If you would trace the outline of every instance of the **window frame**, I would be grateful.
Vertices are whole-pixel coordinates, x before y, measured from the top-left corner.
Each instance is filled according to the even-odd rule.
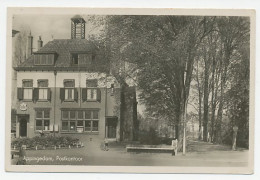
[[[74,98],[76,97],[74,97],[75,89],[74,91],[75,87],[75,79],[64,79],[63,83],[64,89],[64,101],[71,102],[75,100]],[[65,86],[65,82],[68,82],[69,81],[73,82],[73,87],[67,87]],[[68,97],[69,95],[69,91],[71,91],[71,98],[67,97],[69,98],[66,98],[66,91],[68,91]]]
[[[51,131],[50,125],[50,121],[51,117],[50,115],[51,109],[49,108],[35,108],[35,131],[40,132],[47,132]],[[36,122],[38,121],[41,121],[41,129],[37,129],[37,127],[38,127]],[[44,126],[45,121],[48,121],[49,123],[48,129],[46,131],[45,128],[45,124]],[[45,111],[48,111],[49,113],[49,117],[45,117]],[[41,117],[37,117],[37,112],[41,112]]]
[[[39,88],[38,99],[40,101],[48,101],[48,94],[49,84],[49,80],[47,79],[39,79],[37,80],[38,90]],[[48,91],[46,93],[46,98],[45,99],[43,98],[44,99],[40,98],[40,90]],[[47,86],[45,87],[40,87],[39,84],[40,81],[47,81]]]
[[[35,53],[33,58],[34,62],[34,65],[39,66],[53,66],[55,61],[56,56],[55,52],[51,52],[47,53]],[[43,63],[43,58],[45,61],[45,63]],[[52,59],[51,60],[51,61],[48,60]],[[38,61],[39,63],[36,62]],[[52,63],[49,63],[50,62]]]
[[[77,53],[71,53],[71,62],[73,63],[70,63],[74,66],[79,66],[79,54]],[[78,63],[75,63],[75,59],[77,62]]]
[[[61,132],[71,132],[79,133],[81,132],[77,130],[84,128],[83,129],[82,133],[87,132],[94,132],[98,133],[99,131],[100,112],[100,109],[61,109],[61,115],[62,113],[61,119]],[[75,111],[76,118],[75,119],[71,119],[70,117],[70,113],[71,111]],[[86,121],[89,121],[90,123],[90,130],[86,130]],[[68,126],[67,129],[63,129],[63,125],[62,124],[64,122],[68,122]],[[79,118],[78,116],[78,112],[82,112],[83,114],[83,119]],[[96,130],[92,130],[94,129],[93,124],[94,121],[98,123],[97,127],[94,127],[98,129]],[[68,114],[68,118],[63,118],[63,113],[66,111]],[[71,123],[75,123],[75,127],[74,130],[71,130]],[[86,111],[90,111],[90,116],[88,119],[86,116]],[[98,112],[97,113],[97,118],[94,118],[94,111]],[[78,126],[79,123],[77,122],[82,121],[83,123],[83,125],[82,126]]]
[[[23,95],[23,100],[26,101],[32,101],[33,99],[33,79],[23,79],[22,81]],[[31,90],[31,98],[29,99],[25,99],[25,90]],[[24,82],[29,82],[27,81],[31,81],[32,85],[31,87],[24,87]]]
[[[96,101],[97,101],[98,97],[98,91],[97,93],[98,89],[98,79],[87,79],[86,82],[87,99],[85,100],[90,102],[93,101],[91,102]],[[94,97],[94,93],[95,94],[95,98],[92,98],[90,98],[89,94],[89,90],[90,92],[91,97],[92,97],[93,94],[93,97]],[[94,83],[92,82],[87,82],[90,81],[94,81]],[[89,87],[89,83],[91,84]]]

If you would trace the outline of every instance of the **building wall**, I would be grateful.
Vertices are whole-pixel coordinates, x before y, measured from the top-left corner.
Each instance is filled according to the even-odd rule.
[[[115,116],[119,117],[118,108],[119,110],[120,89],[119,85],[113,77],[109,76],[106,79],[106,74],[102,73],[70,72],[57,72],[56,79],[56,89],[55,86],[55,77],[54,72],[40,72],[33,71],[31,72],[17,72],[17,88],[22,88],[22,81],[25,79],[33,79],[33,87],[37,89],[37,80],[42,79],[48,79],[48,87],[51,91],[51,100],[42,102],[43,101],[37,101],[37,102],[21,100],[16,103],[17,114],[30,114],[29,121],[27,125],[27,136],[32,137],[36,135],[35,124],[35,108],[50,108],[50,125],[51,127],[55,126],[59,129],[57,133],[61,133],[61,109],[64,108],[80,109],[78,108],[87,109],[99,109],[99,131],[98,135],[103,138],[105,135],[105,116]],[[82,101],[81,88],[86,88],[86,79],[98,79],[98,87],[101,91],[101,102],[90,102]],[[75,79],[75,87],[78,92],[78,102],[62,102],[60,98],[60,88],[64,88],[63,81],[66,79]],[[27,110],[23,112],[20,108],[21,103],[27,104]],[[17,137],[19,137],[19,123],[17,119]],[[112,94],[111,84],[114,84],[114,90]],[[119,132],[119,121],[118,119],[117,132]],[[117,138],[119,138],[119,133],[117,133]]]

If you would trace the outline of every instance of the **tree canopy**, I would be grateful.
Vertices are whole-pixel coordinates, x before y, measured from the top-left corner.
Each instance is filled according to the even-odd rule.
[[[166,119],[171,124],[175,125],[176,129],[176,136],[181,141],[181,127],[186,119],[186,112],[189,99],[192,99],[190,103],[198,110],[199,118],[198,120],[203,127],[204,131],[204,141],[209,131],[211,133],[212,141],[221,141],[223,134],[221,131],[221,126],[223,119],[223,113],[227,116],[228,112],[232,122],[248,124],[249,94],[249,18],[243,17],[221,17],[199,16],[137,16],[133,15],[121,16],[114,15],[112,16],[104,16],[98,22],[104,26],[103,34],[100,37],[100,41],[106,51],[107,58],[109,59],[112,73],[123,83],[129,78],[133,79],[139,91],[139,100],[144,104],[149,115],[158,118]],[[244,114],[243,118],[238,116],[239,113]],[[238,104],[243,104],[242,107],[238,108]]]

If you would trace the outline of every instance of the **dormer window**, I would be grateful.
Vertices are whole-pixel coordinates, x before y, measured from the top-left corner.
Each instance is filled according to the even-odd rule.
[[[74,65],[78,65],[79,63],[79,61],[78,54],[72,54],[72,64]]]
[[[35,53],[34,56],[34,65],[54,65],[55,55],[55,53],[51,52],[44,52],[40,53]]]
[[[94,54],[87,52],[71,52],[71,64],[76,66],[80,65],[81,66],[89,66],[94,65],[96,57],[95,54]]]

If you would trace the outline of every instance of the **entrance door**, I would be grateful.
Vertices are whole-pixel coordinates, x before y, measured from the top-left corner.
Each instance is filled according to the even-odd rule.
[[[25,118],[21,118],[20,123],[20,137],[27,137],[27,119]]]
[[[107,137],[110,138],[116,138],[116,130],[117,122],[117,118],[108,118],[107,121],[107,132],[108,130],[107,135]]]

